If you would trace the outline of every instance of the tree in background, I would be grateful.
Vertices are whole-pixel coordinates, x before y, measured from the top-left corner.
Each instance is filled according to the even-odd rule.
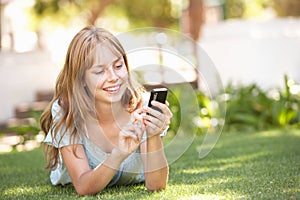
[[[197,42],[201,36],[202,28],[203,25],[205,20],[204,17],[205,16],[204,1],[202,0],[189,0],[188,3],[187,8],[183,11],[182,22],[182,26],[183,32],[194,40],[193,45],[194,64],[195,66],[194,71],[196,76],[195,83],[196,87],[198,85],[199,79],[199,75],[198,71],[199,67],[198,48]]]
[[[76,16],[80,16],[86,24],[97,25],[97,19],[104,16],[115,15],[120,15],[120,13],[125,17],[129,19],[130,25],[134,27],[134,26],[142,24],[149,26],[160,27],[168,27],[173,26],[177,24],[178,18],[171,13],[172,7],[170,0],[99,0],[91,0],[87,1],[81,0],[36,0],[33,10],[38,18],[42,18],[49,17],[55,21],[59,18],[64,19],[63,21],[69,20]]]
[[[108,16],[112,17],[115,16],[126,18],[129,23],[129,28],[133,28],[147,26],[169,28],[179,30],[179,21],[182,14],[182,7],[177,5],[187,5],[185,11],[187,13],[186,17],[183,21],[184,30],[183,32],[190,36],[193,39],[197,41],[201,34],[201,28],[204,21],[204,0],[145,0],[91,0],[87,1],[81,0],[36,0],[33,7],[34,19],[36,19],[31,21],[38,22],[33,24],[36,26],[42,25],[41,21],[47,20],[55,23],[64,24],[70,23],[72,19],[79,19],[85,24],[97,25],[97,19]],[[40,28],[36,27],[34,28],[38,30]]]
[[[42,19],[48,18],[49,19],[55,21],[59,23],[65,23],[74,17],[82,14],[82,18],[84,18],[87,24],[95,25],[97,18],[101,16],[104,12],[108,5],[114,3],[115,0],[88,0],[90,1],[79,0],[35,0],[35,3],[33,7],[33,12],[37,18]]]
[[[245,0],[226,0],[225,3],[225,19],[232,18],[247,18],[255,16],[258,16],[261,12],[267,8],[273,8],[277,16],[283,17],[292,16],[300,16],[300,1],[298,0]]]
[[[178,30],[179,15],[174,14],[174,8],[171,0],[91,0],[87,1],[83,0],[35,0],[35,3],[32,8],[32,12],[30,12],[31,20],[31,29],[37,33],[40,48],[42,49],[41,36],[41,30],[45,30],[45,27],[61,25],[66,26],[74,24],[91,25],[99,26],[99,19],[109,18],[112,23],[108,23],[111,28],[120,31],[124,31],[124,29],[147,26],[169,28],[176,29]]]
[[[118,0],[115,6],[121,7],[124,11],[127,18],[130,19],[130,22],[137,25],[146,26],[161,27],[165,28],[170,27],[174,27],[178,28],[178,17],[172,13],[172,4],[170,0],[150,0],[152,1],[146,0]]]
[[[298,0],[273,0],[273,2],[271,4],[275,11],[276,11],[277,15],[282,17],[287,16],[300,16],[300,1]]]
[[[106,16],[115,17],[117,22],[120,18],[126,18],[129,23],[128,24],[127,28],[143,27],[147,26],[167,28],[171,28],[176,30],[180,30],[179,23],[179,19],[181,16],[182,10],[182,6],[178,6],[178,4],[186,4],[185,14],[185,19],[182,20],[183,32],[193,39],[195,41],[198,41],[201,34],[201,28],[204,22],[204,0],[123,0],[92,0],[88,1],[80,0],[36,0],[33,9],[37,20],[32,20],[41,22],[33,24],[42,25],[41,21],[47,19],[52,22],[57,22],[63,24],[70,23],[71,19],[78,19],[78,15],[85,24],[97,25],[98,19],[105,18]],[[198,66],[199,62],[197,56],[198,52],[197,47],[197,43],[195,42],[193,46],[193,50],[195,59],[195,66]],[[39,36],[39,27],[35,27]],[[122,24],[118,24],[118,28],[122,27]],[[195,75],[198,77],[197,69]]]
[[[193,40],[198,41],[201,35],[201,28],[204,22],[204,14],[205,10],[204,8],[204,4],[203,0],[189,0],[186,8],[183,12],[182,22],[183,32],[185,33],[193,39]]]

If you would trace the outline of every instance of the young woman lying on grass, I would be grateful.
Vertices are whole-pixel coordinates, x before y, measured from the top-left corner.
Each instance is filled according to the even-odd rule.
[[[73,38],[68,49],[64,66],[57,79],[54,97],[49,108],[45,110],[41,118],[41,127],[45,134],[45,155],[47,159],[47,166],[50,170],[50,180],[53,185],[72,183],[79,195],[96,194],[108,186],[119,185],[125,185],[145,182],[147,189],[155,191],[166,188],[168,177],[168,164],[165,157],[161,135],[165,134],[171,119],[172,115],[167,103],[163,104],[153,100],[151,104],[161,109],[162,113],[147,106],[142,89],[133,86],[131,79],[126,55],[123,48],[117,38],[104,29],[89,26],[84,28]]]

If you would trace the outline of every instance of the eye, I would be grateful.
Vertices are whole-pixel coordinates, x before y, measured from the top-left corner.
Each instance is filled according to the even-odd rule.
[[[124,65],[123,63],[119,63],[115,65],[116,70],[117,69],[121,69]]]
[[[100,75],[98,74],[103,74],[104,72],[104,70],[98,70],[100,71],[96,71],[95,74]]]

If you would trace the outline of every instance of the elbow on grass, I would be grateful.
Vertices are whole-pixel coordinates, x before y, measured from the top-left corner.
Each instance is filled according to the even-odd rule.
[[[146,186],[147,190],[154,192],[166,189],[166,184],[151,184],[147,183],[149,184],[146,183]]]
[[[76,187],[75,188],[77,195],[81,196],[92,195],[96,194],[101,191],[92,191],[91,188],[84,187],[80,186]]]
[[[155,177],[152,176],[152,174],[146,174],[146,178],[145,185],[147,189],[147,190],[152,191],[157,191],[166,189],[168,181],[168,167],[166,167],[164,172]]]
[[[76,190],[77,195],[82,196],[90,195],[93,193],[90,193],[86,190],[79,188],[75,188]]]

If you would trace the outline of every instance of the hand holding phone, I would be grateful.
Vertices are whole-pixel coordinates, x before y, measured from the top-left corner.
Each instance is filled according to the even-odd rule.
[[[147,114],[143,116],[145,126],[148,138],[149,138],[156,135],[162,136],[160,135],[167,129],[170,124],[172,116],[172,112],[170,110],[167,105],[163,105],[159,106],[160,105],[154,104],[157,106],[154,106],[150,103],[154,100],[163,104],[165,104],[167,99],[168,89],[166,88],[155,88],[157,89],[152,89],[148,105],[148,108],[144,109]],[[157,113],[157,112],[152,110],[152,109],[156,110],[162,113],[162,114]]]
[[[162,112],[159,108],[152,105],[151,106],[151,101],[154,100],[159,102],[165,104],[165,102],[167,97],[168,89],[166,88],[156,88],[151,90],[150,98],[148,103],[148,107],[150,107],[158,111]]]

